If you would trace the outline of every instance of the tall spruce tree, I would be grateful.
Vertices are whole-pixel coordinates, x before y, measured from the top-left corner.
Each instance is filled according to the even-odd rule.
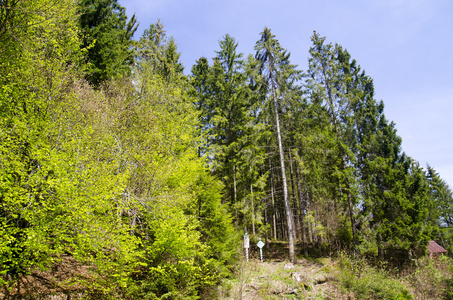
[[[231,204],[237,224],[241,221],[246,227],[249,223],[255,233],[255,227],[260,221],[261,217],[255,213],[260,210],[258,203],[264,186],[262,182],[265,175],[259,172],[260,158],[261,151],[256,146],[257,131],[254,125],[252,107],[255,100],[254,95],[247,84],[247,76],[242,53],[237,53],[237,43],[228,33],[219,42],[220,48],[210,67],[206,58],[200,58],[193,67],[191,81],[195,89],[197,98],[196,106],[200,112],[201,127],[203,135],[203,143],[200,148],[199,153],[207,158],[214,174],[224,182],[224,201]]]
[[[179,61],[180,55],[177,51],[177,46],[173,37],[167,38],[164,26],[159,19],[155,24],[151,24],[149,28],[145,30],[142,36],[135,46],[137,63],[140,68],[152,68],[154,74],[161,76],[168,82],[179,77],[182,78],[184,68],[181,62]]]
[[[324,38],[315,33],[312,38],[313,44],[310,50],[309,68],[306,88],[309,92],[312,105],[317,106],[318,115],[325,117],[329,124],[334,142],[330,151],[334,154],[328,162],[331,171],[326,173],[331,179],[331,196],[339,200],[343,204],[343,210],[348,212],[352,237],[357,247],[361,241],[365,244],[376,243],[379,255],[383,257],[385,249],[398,248],[414,253],[423,248],[427,238],[433,234],[432,226],[423,224],[422,220],[427,214],[428,204],[426,184],[423,180],[422,171],[412,159],[401,153],[401,138],[397,136],[394,124],[387,121],[383,113],[383,104],[374,100],[374,89],[372,79],[363,72],[347,51],[337,44],[326,44]],[[369,232],[373,232],[374,241],[369,241]],[[359,246],[366,251],[367,246]]]
[[[134,14],[128,22],[127,18],[125,8],[120,5],[117,0],[78,0],[79,25],[82,43],[81,47],[87,51],[86,58],[86,79],[96,87],[108,79],[119,77],[130,74],[132,63],[133,65],[132,37],[137,28],[138,24]]]
[[[451,252],[453,244],[453,194],[451,189],[434,168],[428,165],[426,173],[426,177],[429,187],[428,194],[430,198],[429,215],[429,221],[439,229],[436,239],[447,249]]]
[[[332,156],[333,160],[331,163],[332,172],[331,178],[336,183],[332,191],[335,199],[339,199],[341,204],[345,204],[349,217],[350,225],[354,242],[358,244],[356,225],[354,214],[354,207],[357,200],[356,189],[356,185],[354,175],[354,166],[356,158],[353,150],[355,142],[353,132],[351,116],[353,115],[352,107],[357,93],[352,92],[347,84],[351,79],[345,71],[349,69],[349,65],[347,66],[341,62],[341,56],[345,55],[340,45],[325,44],[325,38],[320,36],[315,32],[312,38],[313,45],[310,49],[309,67],[308,74],[307,87],[310,92],[311,102],[318,103],[324,108],[325,116],[329,121],[335,142],[335,149],[336,155]]]
[[[289,195],[286,176],[285,157],[282,140],[282,135],[279,112],[280,113],[282,104],[297,88],[295,84],[299,78],[300,72],[296,70],[296,66],[291,64],[289,60],[290,54],[280,46],[279,42],[266,26],[261,34],[261,38],[256,43],[255,48],[256,52],[255,59],[259,62],[258,66],[259,72],[263,77],[265,83],[263,93],[265,100],[273,109],[277,142],[279,153],[283,191],[283,196],[286,216],[288,235],[290,261],[295,263],[294,235],[293,216]]]

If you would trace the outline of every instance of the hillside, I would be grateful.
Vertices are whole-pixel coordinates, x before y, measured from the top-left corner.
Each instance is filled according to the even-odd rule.
[[[329,259],[322,261],[317,262],[306,260],[298,260],[296,264],[286,262],[273,260],[262,263],[256,260],[241,265],[239,275],[236,282],[236,280],[225,283],[221,290],[221,296],[226,299],[308,299],[317,297],[323,299],[349,299],[347,294],[340,290],[334,276],[330,273],[334,263]]]
[[[452,260],[446,257],[441,257],[437,259],[422,258],[398,267],[384,263],[372,265],[362,258],[349,256],[344,254],[332,257],[308,258],[298,258],[294,264],[287,261],[282,254],[287,252],[287,245],[280,243],[271,243],[267,250],[267,258],[261,263],[255,252],[248,263],[244,260],[240,263],[234,277],[226,280],[217,288],[217,295],[219,299],[241,299],[245,300],[274,299],[368,299],[452,299]],[[205,295],[202,299],[213,299],[213,294]]]
[[[306,258],[298,255],[296,263],[290,263],[287,259],[288,244],[284,242],[270,242],[264,249],[264,261],[260,263],[258,251],[251,251],[249,262],[245,262],[245,255],[235,266],[234,272],[220,283],[204,289],[196,299],[254,300],[267,299],[338,299],[342,300],[395,299],[453,299],[453,261],[445,256],[434,259],[424,257],[397,267],[384,263],[371,262],[359,257],[353,257],[344,253],[338,255]],[[99,280],[93,270],[79,263],[69,256],[64,256],[61,261],[51,269],[44,271],[34,270],[30,275],[22,277],[18,284],[8,290],[4,289],[0,290],[0,299],[30,299],[53,300],[80,299],[139,299],[119,293],[106,297],[91,287]],[[176,294],[169,299],[189,299]]]
[[[304,72],[292,61],[290,53],[268,26],[257,32],[254,53],[240,53],[236,39],[226,33],[220,40],[214,58],[200,57],[186,74],[174,39],[168,36],[160,20],[150,26],[137,41],[132,38],[139,22],[134,15],[129,19],[118,0],[7,0],[0,4],[0,298],[13,299],[203,299],[235,297],[306,297],[335,298],[352,293],[357,299],[386,298],[407,299],[420,293],[435,299],[450,297],[451,263],[447,258],[437,265],[424,259],[427,243],[434,240],[453,253],[453,192],[433,167],[424,167],[403,151],[395,123],[385,117],[384,102],[375,98],[373,80],[346,49],[314,31],[308,51],[308,67]],[[244,265],[241,254],[241,239],[249,229],[252,261]],[[253,263],[257,259],[256,244],[259,238],[275,241],[265,247],[265,264]]]

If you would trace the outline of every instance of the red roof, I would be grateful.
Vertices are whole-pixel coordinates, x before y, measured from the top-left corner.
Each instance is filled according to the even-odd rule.
[[[428,248],[429,252],[432,253],[444,253],[449,252],[446,250],[435,242],[436,241],[429,241]]]

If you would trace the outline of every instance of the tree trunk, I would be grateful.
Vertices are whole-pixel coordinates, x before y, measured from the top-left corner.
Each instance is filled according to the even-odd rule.
[[[292,204],[296,209],[296,215],[295,219],[293,214],[293,216],[292,222],[293,220],[294,233],[294,237],[297,242],[298,239],[298,233],[301,227],[300,224],[300,220],[298,217],[299,212],[298,197],[296,188],[294,172],[293,167],[293,162],[292,158],[291,149],[290,148],[289,154],[290,174],[291,187],[293,200],[293,204]],[[297,227],[296,225],[297,222]]]
[[[273,175],[272,164],[271,159],[269,154],[269,166],[271,174],[270,173],[271,186],[271,190],[272,210],[272,220],[273,236],[274,240],[277,240],[277,233],[276,216],[276,212],[274,194],[274,179]]]
[[[353,211],[352,196],[350,191],[350,187],[348,178],[346,176],[345,180],[346,186],[346,190],[348,205],[348,210],[351,224],[351,228],[353,237],[353,241],[356,246],[359,245],[357,238],[357,235],[355,223],[355,219],[353,215]],[[342,153],[341,163],[342,161],[342,166],[343,170],[346,170],[346,165],[344,160],[344,156]]]
[[[252,213],[252,229],[253,235],[256,235],[255,226],[255,210],[254,203],[253,190],[253,186],[251,183],[250,187],[251,197]]]
[[[380,259],[384,259],[384,250],[382,244],[382,238],[380,234],[378,234],[377,239],[378,255],[378,256]]]
[[[290,262],[295,263],[294,235],[293,220],[288,194],[284,157],[284,153],[282,143],[280,126],[278,112],[278,104],[275,89],[273,86],[274,110],[276,122],[277,134],[278,145],[280,157],[280,162],[282,175],[283,191],[285,207],[287,222],[288,238],[289,246]]]
[[[308,246],[306,230],[307,227],[305,223],[304,225],[304,220],[307,209],[306,206],[306,201],[304,201],[303,190],[302,192],[301,182],[301,178],[300,180],[301,175],[299,171],[299,168],[296,164],[296,178],[297,188],[299,195],[299,220],[301,232],[301,237],[303,241],[304,253],[305,256],[308,256]]]
[[[236,223],[236,227],[238,227],[239,222],[238,217],[238,209],[237,196],[236,179],[236,167],[237,166],[233,165],[233,186],[234,192],[233,190],[234,195],[232,196],[234,196],[235,214]]]

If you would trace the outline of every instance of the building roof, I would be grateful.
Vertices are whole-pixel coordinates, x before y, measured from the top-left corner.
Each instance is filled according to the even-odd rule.
[[[446,250],[435,242],[436,241],[429,241],[428,247],[428,251],[431,253],[447,253],[448,251]]]

